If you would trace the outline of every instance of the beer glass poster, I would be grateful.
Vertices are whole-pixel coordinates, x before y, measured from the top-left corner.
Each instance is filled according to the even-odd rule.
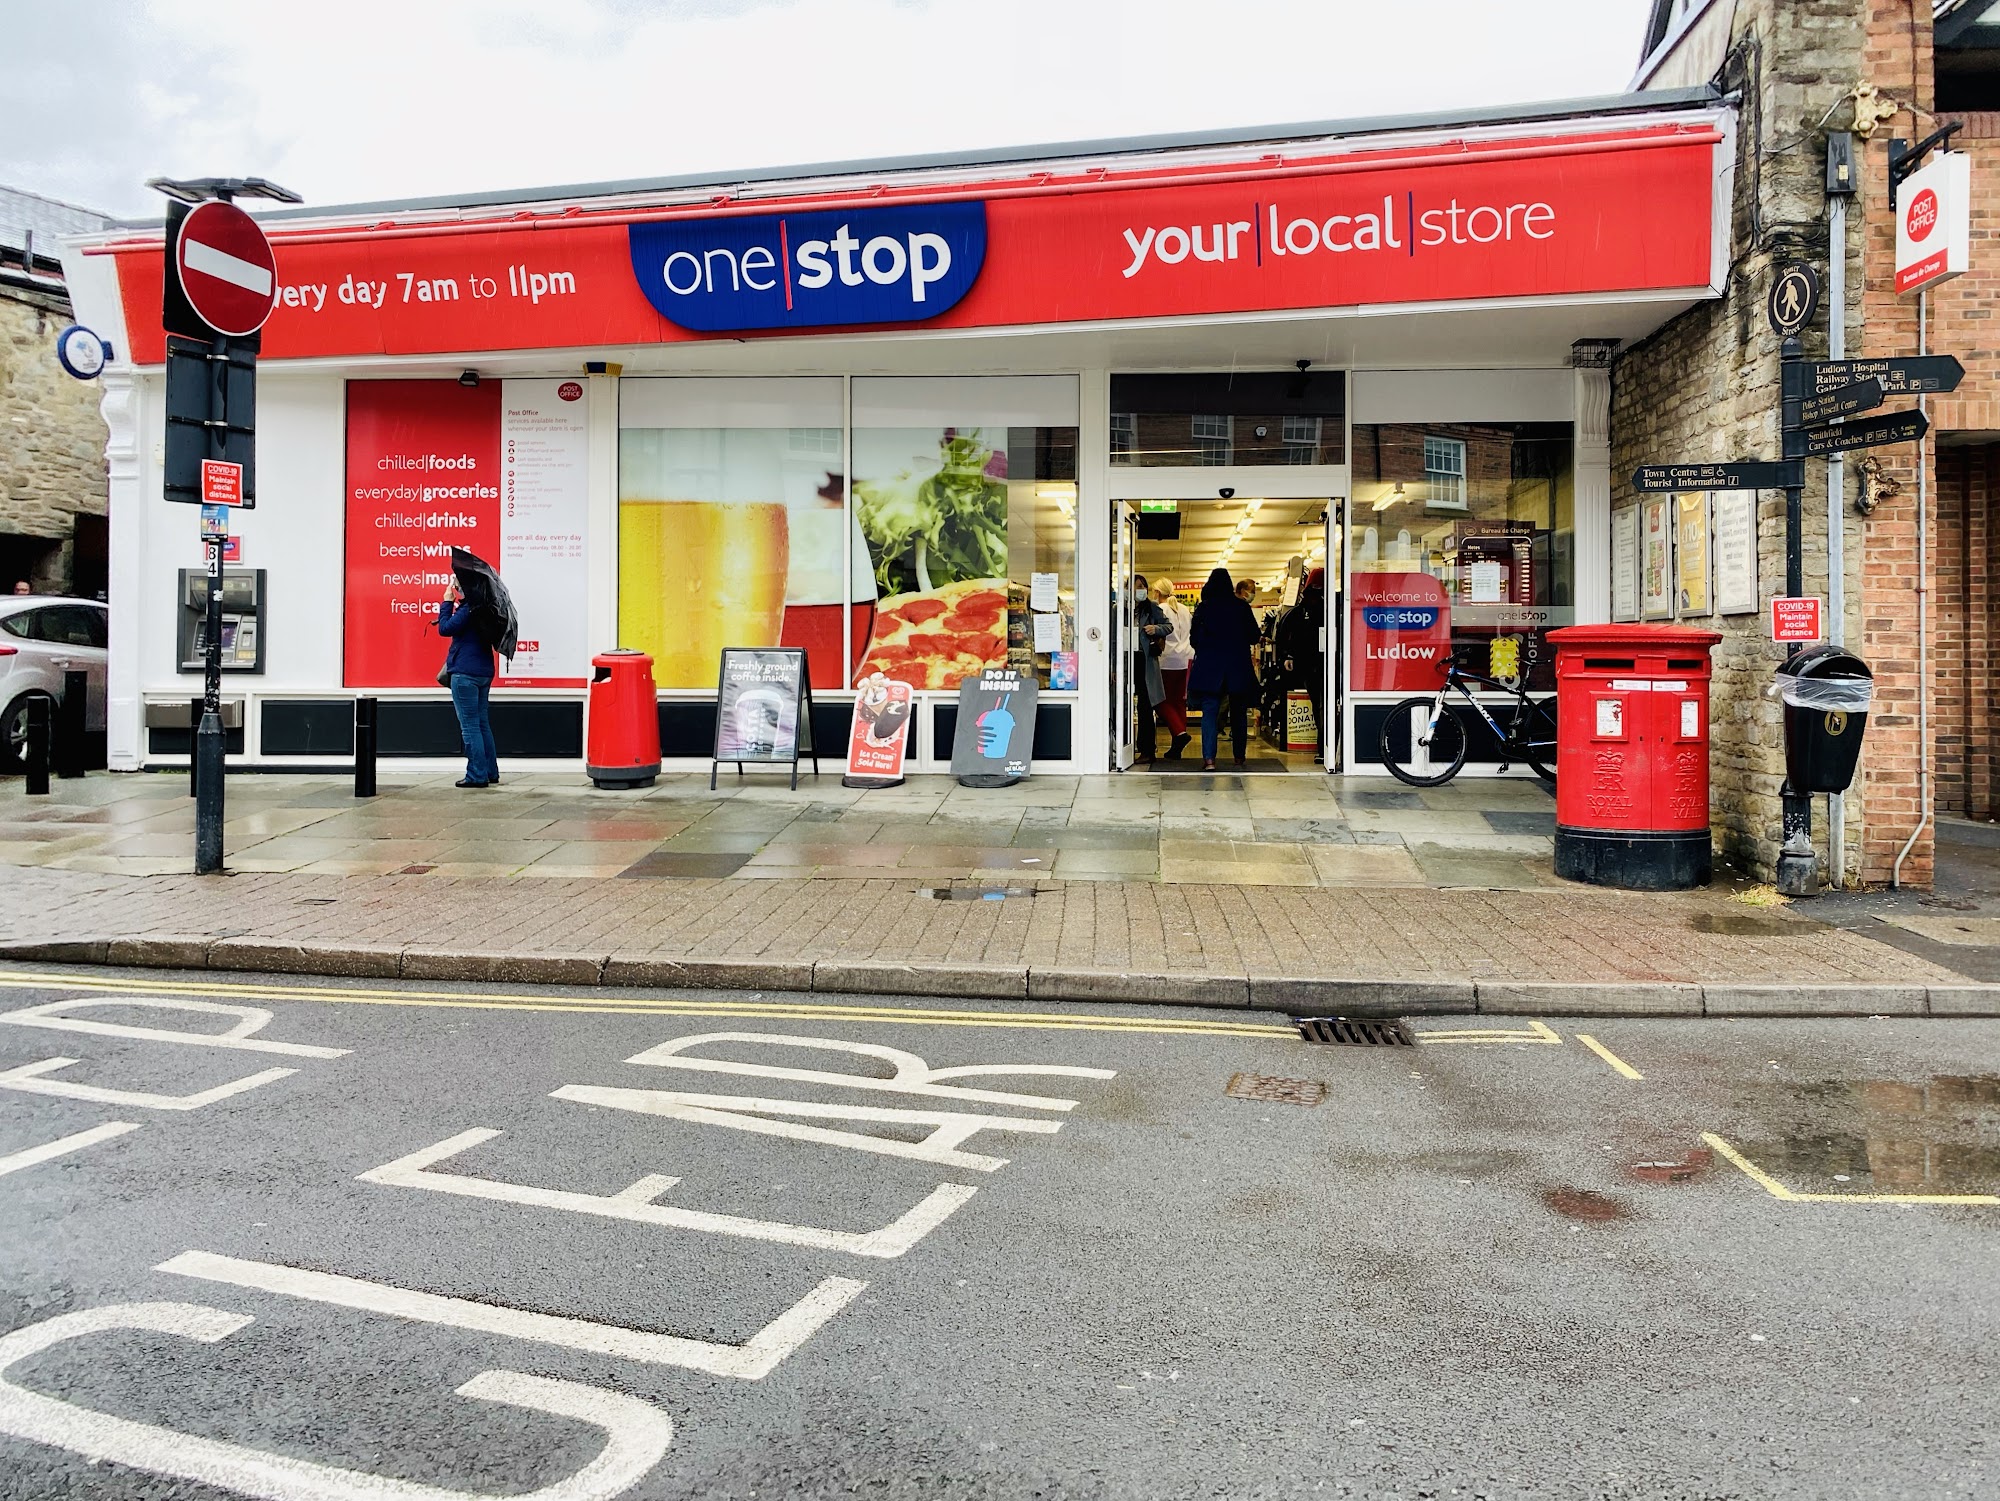
[[[793,761],[796,757],[804,662],[799,652],[787,650],[728,650],[723,653],[720,675],[715,761]]]

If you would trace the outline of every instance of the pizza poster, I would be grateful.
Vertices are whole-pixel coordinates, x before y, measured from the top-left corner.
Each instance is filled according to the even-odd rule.
[[[493,564],[509,587],[521,621],[517,657],[497,662],[500,686],[577,687],[586,682],[584,518],[587,510],[581,382],[484,382],[472,388],[441,379],[349,382],[346,431],[343,681],[352,688],[433,687],[447,646],[436,630],[439,603],[452,580],[451,549],[460,546]]]
[[[908,683],[892,680],[875,673],[858,683],[843,786],[886,787],[903,782],[908,735],[913,706],[913,691]]]

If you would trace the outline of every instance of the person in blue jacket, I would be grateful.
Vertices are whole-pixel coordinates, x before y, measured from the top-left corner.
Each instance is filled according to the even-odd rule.
[[[449,640],[445,669],[467,756],[466,776],[455,784],[458,788],[479,788],[500,783],[496,749],[490,722],[490,692],[495,670],[494,652],[479,634],[474,619],[476,608],[467,602],[454,579],[439,606],[438,632]]]
[[[1238,598],[1227,569],[1217,567],[1205,583],[1190,626],[1190,641],[1194,654],[1188,685],[1190,697],[1200,701],[1203,760],[1202,770],[1215,770],[1223,697],[1228,696],[1235,769],[1246,766],[1249,705],[1257,696],[1258,685],[1251,651],[1261,632],[1251,606]]]

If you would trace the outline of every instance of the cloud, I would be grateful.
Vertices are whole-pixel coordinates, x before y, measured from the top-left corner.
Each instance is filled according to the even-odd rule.
[[[122,213],[156,211],[142,180],[157,173],[266,175],[320,204],[1309,120],[1336,119],[1622,91],[1636,57],[1646,0],[1409,0],[1230,0],[980,0],[352,0],[338,7],[262,0],[155,0],[141,11],[110,0],[67,0],[12,21],[0,92],[15,102],[0,181]]]

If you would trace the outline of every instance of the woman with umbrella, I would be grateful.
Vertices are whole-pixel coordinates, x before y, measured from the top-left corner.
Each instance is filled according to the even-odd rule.
[[[455,784],[458,788],[479,788],[499,784],[497,753],[490,721],[490,693],[495,671],[495,646],[510,658],[519,629],[511,599],[492,567],[465,549],[453,548],[454,577],[440,603],[437,629],[450,643],[440,680],[449,686],[467,757],[466,776]]]

